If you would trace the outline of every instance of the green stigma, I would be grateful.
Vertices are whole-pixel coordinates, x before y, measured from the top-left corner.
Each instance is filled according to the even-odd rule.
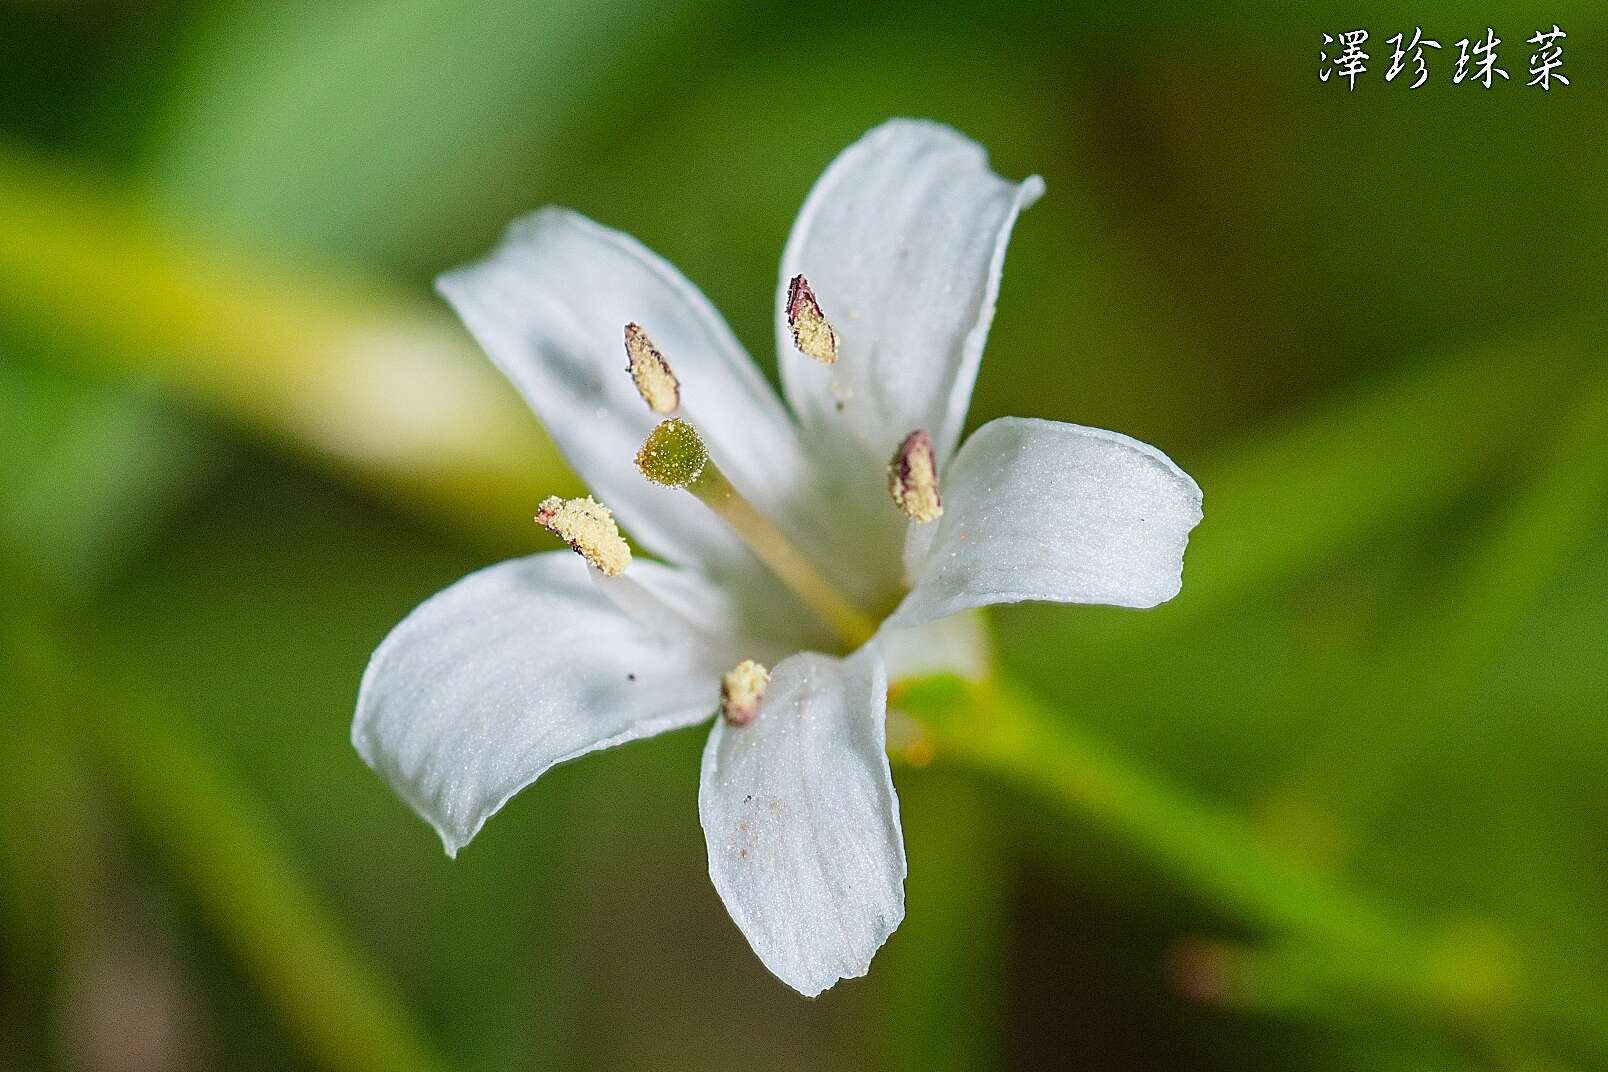
[[[696,481],[703,472],[708,461],[706,450],[699,434],[692,425],[678,418],[671,418],[660,423],[648,436],[636,456],[636,465],[647,478],[658,484],[673,487],[685,487]]]

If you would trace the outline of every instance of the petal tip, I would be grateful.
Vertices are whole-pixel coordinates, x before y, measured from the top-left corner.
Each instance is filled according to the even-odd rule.
[[[817,998],[840,982],[862,978],[868,975],[876,955],[902,923],[904,916],[904,909],[901,883],[901,897],[895,914],[880,927],[874,943],[863,956],[848,963],[835,966],[824,966],[817,972],[783,975],[777,972],[777,978],[804,997],[811,999]]]
[[[1022,180],[1018,187],[1017,202],[1019,211],[1030,207],[1038,201],[1046,192],[1046,184],[1043,178],[1037,174],[1033,174]]]

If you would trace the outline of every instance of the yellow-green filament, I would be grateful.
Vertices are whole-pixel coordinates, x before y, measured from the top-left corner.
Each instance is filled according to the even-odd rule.
[[[851,648],[858,648],[875,634],[875,624],[827,582],[772,524],[732,486],[707,454],[696,428],[677,417],[661,422],[648,437],[636,457],[638,468],[651,480],[664,485],[686,488],[718,515],[740,536],[761,561]]]
[[[770,569],[784,583],[852,648],[858,648],[875,634],[875,624],[832,587],[746,498],[741,496],[711,461],[687,488],[726,522]]]

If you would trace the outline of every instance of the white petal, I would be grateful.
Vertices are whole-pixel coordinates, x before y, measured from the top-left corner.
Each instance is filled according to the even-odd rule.
[[[886,677],[875,645],[842,660],[808,652],[791,657],[776,667],[756,721],[738,728],[718,719],[704,752],[699,807],[708,847],[710,875],[728,910],[767,968],[805,996],[814,996],[841,979],[864,975],[875,952],[902,920],[905,858],[897,804],[885,751]]]
[[[890,620],[897,624],[913,624],[982,605],[1030,600],[1108,604],[1145,609],[1172,598],[1180,590],[1182,562],[1188,534],[1202,517],[1200,488],[1157,449],[1117,433],[1045,420],[1002,418],[983,426],[968,440],[941,478],[944,512],[920,562],[911,563],[918,583]]]
[[[656,588],[695,605],[673,632],[637,619],[604,593],[579,557],[565,550],[505,562],[472,574],[423,603],[392,631],[374,653],[362,681],[352,731],[352,742],[365,761],[438,831],[450,856],[470,840],[489,816],[553,765],[602,748],[698,722],[714,712],[724,657],[692,623],[718,615],[719,594],[707,589],[694,594],[685,575],[650,562],[633,562],[628,578],[640,583],[637,599],[648,599]]]
[[[659,417],[640,398],[627,371],[623,334],[626,323],[639,323],[670,362],[681,384],[681,415],[698,427],[712,456],[739,489],[764,510],[789,498],[805,469],[795,430],[779,399],[705,297],[666,262],[629,237],[562,208],[544,208],[513,223],[499,246],[485,260],[443,275],[436,284],[489,355],[536,412],[572,466],[640,544],[663,558],[723,577],[751,575],[763,570],[735,536],[689,494],[649,483],[635,468],[634,456]]]
[[[805,429],[822,438],[849,437],[872,463],[885,464],[905,435],[920,427],[930,432],[940,463],[951,455],[965,418],[997,296],[1008,237],[1018,213],[1042,194],[1043,182],[1035,176],[1017,184],[991,172],[984,149],[952,129],[929,122],[896,119],[874,129],[840,155],[817,182],[797,218],[783,256],[777,302],[780,367],[787,396]],[[785,314],[788,283],[794,274],[804,274],[838,336],[838,362],[823,366],[795,350]]]
[[[878,636],[889,680],[896,683],[904,679],[939,674],[952,674],[976,681],[984,680],[990,672],[992,660],[990,639],[980,611],[956,614],[910,627],[891,625],[881,630]]]

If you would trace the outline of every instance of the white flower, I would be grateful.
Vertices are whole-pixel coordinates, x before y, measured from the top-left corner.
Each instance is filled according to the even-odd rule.
[[[435,828],[454,855],[507,800],[560,761],[717,716],[704,753],[699,800],[711,878],[733,917],[769,970],[807,996],[860,974],[903,917],[904,848],[885,746],[887,661],[943,665],[946,639],[907,632],[987,603],[1041,600],[1151,607],[1178,593],[1186,536],[1201,517],[1199,487],[1155,448],[1114,433],[1043,420],[1003,418],[985,425],[956,450],[995,302],[1009,233],[1019,212],[1043,192],[1038,177],[1011,184],[992,173],[981,147],[942,125],[896,120],[873,130],[831,164],[805,203],[784,252],[776,304],[784,405],[705,298],[669,265],[628,237],[558,208],[520,219],[487,260],[441,277],[438,288],[523,395],[599,500],[547,501],[539,518],[595,564],[557,550],[485,568],[424,602],[379,645],[363,679],[351,736],[362,757]],[[632,561],[614,532],[610,508],[640,545],[663,561]],[[643,445],[665,411],[678,414]]]

